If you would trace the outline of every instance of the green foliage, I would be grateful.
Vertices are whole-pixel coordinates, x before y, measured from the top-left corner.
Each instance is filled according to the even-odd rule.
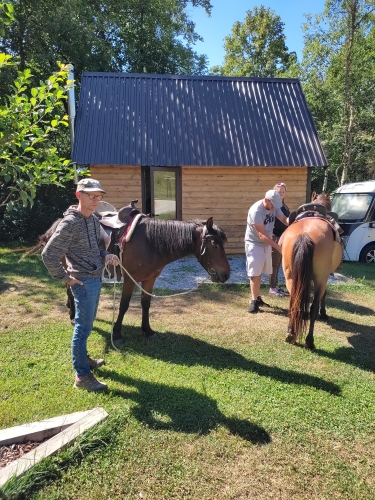
[[[209,0],[121,0],[88,1],[84,0],[24,0],[14,5],[14,21],[6,28],[0,43],[5,53],[18,55],[21,69],[29,67],[34,75],[45,80],[54,70],[58,61],[74,64],[76,80],[80,82],[82,71],[116,71],[158,73],[196,74],[206,71],[206,57],[198,54],[193,50],[194,43],[202,38],[195,32],[195,25],[191,20],[187,12],[188,7],[204,8],[209,16],[212,7]],[[0,88],[8,84],[4,79],[0,84]]]
[[[314,17],[309,16],[305,28],[305,46],[302,67],[302,77],[305,93],[330,165],[328,190],[331,190],[346,182],[364,180],[375,177],[375,112],[374,108],[375,96],[374,80],[375,76],[375,19],[374,14],[375,4],[374,0],[349,0],[347,1],[328,1],[324,13]],[[322,189],[322,183],[318,189]]]
[[[12,210],[16,201],[21,200],[24,207],[33,204],[38,186],[52,184],[63,186],[66,181],[73,178],[73,169],[69,160],[60,157],[56,147],[51,144],[50,139],[52,134],[61,126],[69,126],[62,104],[66,97],[67,68],[61,65],[59,71],[55,72],[47,81],[36,87],[31,86],[31,72],[28,68],[19,73],[15,81],[12,94],[6,97],[7,103],[0,107],[0,207],[6,206],[7,210]],[[8,55],[0,54],[0,69],[12,63]]]
[[[285,43],[284,24],[279,16],[272,10],[262,6],[247,11],[244,23],[238,21],[234,23],[231,34],[225,38],[225,49],[224,64],[211,69],[211,73],[232,76],[269,77],[282,76],[289,68],[297,63],[296,52],[289,53]]]
[[[75,193],[73,182],[68,182],[65,189],[54,185],[46,185],[40,186],[37,190],[37,195],[32,207],[24,207],[20,202],[15,204],[13,210],[0,213],[0,241],[5,242],[26,243],[35,244],[37,238],[47,230],[57,218],[61,218],[68,207],[76,202]]]

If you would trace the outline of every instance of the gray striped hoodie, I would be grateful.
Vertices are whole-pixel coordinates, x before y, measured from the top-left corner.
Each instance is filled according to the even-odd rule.
[[[77,209],[77,206],[72,206],[64,213],[64,217],[57,227],[56,231],[46,245],[42,253],[42,259],[50,274],[55,278],[66,283],[73,277],[77,278],[82,277],[101,277],[105,256],[108,252],[99,248],[100,228],[99,220],[93,215],[86,217]],[[61,265],[61,259],[65,256],[67,264],[67,270]]]

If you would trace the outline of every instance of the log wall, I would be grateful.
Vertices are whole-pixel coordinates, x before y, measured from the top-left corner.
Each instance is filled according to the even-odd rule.
[[[227,254],[244,254],[244,239],[248,209],[253,203],[263,198],[267,190],[272,189],[277,182],[284,182],[287,186],[286,203],[292,211],[305,202],[307,189],[308,169],[304,167],[277,168],[265,167],[261,168],[249,167],[182,167],[182,220],[206,219],[212,216],[215,223],[221,226],[228,235],[228,243],[226,248]],[[129,204],[132,199],[139,199],[138,208],[142,206],[141,167],[135,166],[92,165],[90,169],[92,177],[100,181],[106,191],[105,201],[111,203],[118,209]]]
[[[306,201],[308,169],[304,167],[279,168],[231,167],[227,168],[215,167],[182,167],[182,219],[187,220],[197,218],[205,219],[212,216],[215,223],[223,228],[229,240],[225,251],[229,254],[244,254],[244,239],[248,209],[254,203],[263,198],[267,190],[272,189],[277,182],[284,182],[287,187],[285,201],[292,212]]]
[[[138,199],[138,207],[142,208],[141,168],[137,166],[100,165],[91,165],[90,168],[91,177],[100,181],[106,193],[104,200],[114,205],[117,210],[129,204],[134,199]]]

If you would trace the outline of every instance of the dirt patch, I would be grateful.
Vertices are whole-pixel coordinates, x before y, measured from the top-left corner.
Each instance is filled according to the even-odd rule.
[[[7,446],[0,446],[0,468],[4,468],[10,463],[17,460],[25,454],[38,447],[38,446],[49,438],[46,438],[45,440],[38,442],[32,441],[28,441],[25,443],[20,443],[14,444]]]

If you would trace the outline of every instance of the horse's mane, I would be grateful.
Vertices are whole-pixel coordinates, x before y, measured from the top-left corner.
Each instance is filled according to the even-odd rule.
[[[312,193],[311,200],[313,202],[315,202],[322,205],[326,208],[327,211],[331,211],[331,203],[329,195],[329,193],[323,192],[318,195],[315,191]]]
[[[143,217],[139,224],[144,224],[146,228],[146,236],[148,240],[160,255],[167,256],[174,254],[178,256],[184,256],[194,253],[194,230],[198,227],[202,227],[206,221],[201,220],[185,221],[156,219],[148,217]],[[220,238],[223,243],[227,242],[226,234],[219,226],[213,225],[211,233]]]

